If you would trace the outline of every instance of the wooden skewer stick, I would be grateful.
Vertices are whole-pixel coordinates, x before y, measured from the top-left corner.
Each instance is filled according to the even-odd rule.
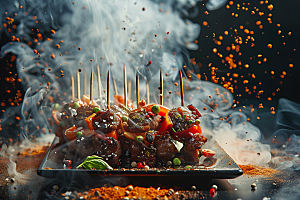
[[[100,99],[100,103],[102,101],[101,88],[101,81],[100,72],[99,65],[97,65],[97,72],[98,86],[98,95]]]
[[[160,104],[163,105],[163,81],[162,68],[160,71]]]
[[[127,82],[126,67],[124,63],[124,104],[126,108],[127,106]]]
[[[149,84],[147,81],[146,86],[147,100],[147,104],[150,104],[150,95],[149,88]]]
[[[86,83],[86,72],[84,69],[84,76],[83,83],[84,81],[83,86],[83,95],[87,94],[86,93],[86,86],[87,88]]]
[[[78,69],[77,72],[77,93],[78,99],[81,99],[80,94],[80,75]]]
[[[108,70],[107,79],[107,109],[111,108],[110,107],[110,74]]]
[[[136,96],[137,104],[137,108],[139,108],[139,98],[140,100],[139,95],[139,80],[138,71],[136,74]]]
[[[130,79],[128,81],[128,85],[127,90],[128,98],[130,101],[131,97],[131,85],[132,83]]]
[[[74,78],[72,74],[71,79],[71,86],[72,90],[71,88],[72,92],[71,90],[72,100],[76,99],[75,98],[75,94],[74,83]]]
[[[112,73],[113,84],[116,96],[117,95],[118,95],[117,87],[116,82]]]
[[[90,103],[92,103],[93,99],[93,71],[91,71],[90,85]]]
[[[180,85],[181,99],[181,106],[184,106],[184,97],[183,86],[183,82],[182,73],[180,69]]]

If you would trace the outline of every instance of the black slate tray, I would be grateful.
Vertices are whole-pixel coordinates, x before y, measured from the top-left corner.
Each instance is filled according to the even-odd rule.
[[[200,166],[191,166],[191,169],[187,169],[183,167],[175,169],[171,168],[151,168],[147,171],[143,169],[126,169],[122,168],[111,170],[93,170],[77,169],[74,167],[71,169],[64,167],[62,163],[63,158],[60,158],[59,153],[64,146],[57,146],[59,139],[55,137],[49,150],[39,168],[37,171],[38,175],[45,177],[52,178],[62,176],[80,176],[84,175],[93,176],[145,176],[168,177],[195,176],[203,178],[204,177],[214,179],[228,179],[237,177],[243,174],[243,172],[230,156],[214,141],[206,144],[202,147],[214,150],[217,154],[213,157],[216,158],[216,162],[212,165],[208,167]],[[209,160],[202,156],[200,160],[200,164]]]

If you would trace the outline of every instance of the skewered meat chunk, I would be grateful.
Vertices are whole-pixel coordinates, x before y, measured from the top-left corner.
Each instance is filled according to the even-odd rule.
[[[67,144],[69,148],[67,152],[67,158],[69,159],[73,159],[73,155],[77,155],[76,158],[79,162],[80,161],[91,155],[97,155],[103,158],[108,164],[113,165],[117,164],[118,162],[119,157],[121,154],[121,147],[119,142],[113,138],[111,137],[105,137],[104,134],[101,135],[97,134],[99,135],[94,135],[90,137],[86,137],[78,143],[75,139]]]
[[[186,138],[185,140],[185,144],[181,151],[183,153],[184,159],[187,163],[198,163],[201,155],[201,147],[207,140],[208,139],[201,134],[197,133],[192,136],[194,137]]]
[[[118,137],[122,147],[122,152],[121,161],[124,166],[129,165],[132,161],[139,162],[144,162],[148,165],[150,166],[154,166],[156,162],[156,156],[155,158],[156,150],[151,143],[148,148],[144,143],[138,142],[134,141],[136,140],[131,140],[122,135],[122,136]]]
[[[140,162],[144,162],[149,166],[154,166],[156,163],[156,159],[155,155],[156,153],[156,149],[151,145],[148,147],[142,143],[142,144],[135,141],[132,141],[130,149],[131,155],[131,161]]]
[[[117,130],[120,124],[121,120],[119,116],[115,114],[112,110],[107,110],[105,111],[99,111],[93,119],[93,125],[94,129],[102,132],[103,133],[108,133],[114,130]]]
[[[82,127],[87,128],[87,126],[85,120],[88,117],[93,114],[93,109],[97,106],[88,105],[86,106],[82,106],[77,109],[77,113],[78,114],[74,115],[74,122],[76,127]]]
[[[131,112],[129,115],[129,119],[127,123],[124,127],[125,130],[131,132],[138,133],[142,132],[146,132],[150,130],[158,130],[160,127],[160,122],[161,116],[157,115],[148,115],[150,114],[143,112],[145,111],[139,111],[137,112]]]
[[[173,124],[173,129],[176,131],[181,131],[186,129],[192,126],[195,121],[198,117],[195,115],[194,115],[192,111],[185,107],[175,107],[177,108],[172,108],[169,113],[169,117],[170,117]]]
[[[170,140],[168,137],[162,137],[156,141],[155,144],[156,150],[156,154],[157,160],[159,160],[163,162],[164,163],[173,159],[178,151],[175,146]]]

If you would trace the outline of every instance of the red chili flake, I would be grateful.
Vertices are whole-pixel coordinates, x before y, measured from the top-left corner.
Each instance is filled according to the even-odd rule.
[[[149,60],[148,65],[152,64],[152,61],[150,61]]]
[[[70,160],[68,160],[68,165],[71,165],[72,163],[72,161]]]
[[[72,169],[72,166],[68,166],[68,169]]]
[[[169,32],[166,33],[169,34]]]
[[[147,115],[146,114],[146,118],[149,118],[151,116]]]
[[[15,191],[17,188],[18,187],[14,187]]]
[[[33,193],[31,192],[33,191],[29,191],[29,194]]]

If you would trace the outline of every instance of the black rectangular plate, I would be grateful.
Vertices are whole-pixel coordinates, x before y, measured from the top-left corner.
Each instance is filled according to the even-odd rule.
[[[179,169],[167,168],[162,169],[160,168],[151,168],[147,171],[143,169],[125,169],[123,168],[111,170],[96,170],[74,169],[65,169],[62,164],[58,164],[58,162],[55,162],[55,152],[59,150],[58,148],[62,148],[63,147],[54,148],[54,145],[60,140],[56,137],[55,137],[49,150],[39,168],[36,172],[41,176],[51,178],[59,176],[62,174],[67,175],[73,175],[106,176],[167,176],[194,176],[205,177],[215,179],[228,179],[237,177],[243,174],[243,172],[240,168],[228,154],[214,141],[207,143],[203,146],[203,149],[207,148],[215,151],[217,155],[213,156],[218,160],[215,164],[209,167],[204,168],[199,166],[192,166],[192,169],[178,168]],[[206,158],[202,156],[200,160],[200,164]]]

